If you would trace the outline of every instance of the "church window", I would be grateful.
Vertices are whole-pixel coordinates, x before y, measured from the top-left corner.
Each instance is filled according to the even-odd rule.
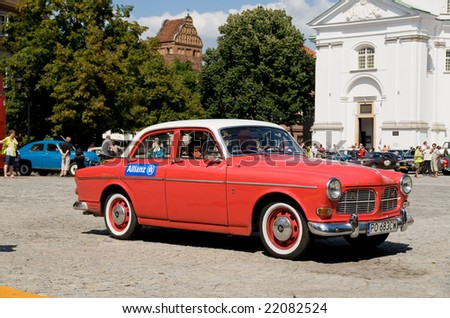
[[[447,50],[446,53],[445,71],[448,72],[450,72],[450,50]]]
[[[358,68],[361,69],[370,69],[374,68],[375,64],[374,63],[375,56],[375,52],[374,48],[366,47],[367,48],[363,48],[358,51]]]

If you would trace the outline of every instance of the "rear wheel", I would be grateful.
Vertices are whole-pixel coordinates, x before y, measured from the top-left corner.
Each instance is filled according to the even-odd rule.
[[[351,238],[350,236],[345,236],[346,241],[352,245],[353,247],[360,248],[373,248],[378,246],[385,242],[389,235],[389,233],[385,234],[377,235],[374,236],[360,235],[359,236],[355,238]]]
[[[19,165],[19,173],[23,176],[29,176],[31,173],[31,164],[28,162],[21,162]]]
[[[274,202],[265,206],[260,216],[259,226],[261,239],[263,244],[268,252],[273,256],[286,259],[296,259],[305,255],[311,243],[311,239],[306,224],[305,219],[297,209],[286,203],[278,202]]]
[[[133,237],[136,233],[139,228],[139,225],[137,221],[137,218],[130,200],[126,196],[121,193],[113,193],[107,198],[106,203],[104,207],[104,213],[105,223],[107,228],[109,232],[114,238],[123,239],[129,239]]]
[[[71,176],[75,176],[76,171],[78,167],[76,163],[77,162],[74,162],[70,164],[69,169],[68,171]]]

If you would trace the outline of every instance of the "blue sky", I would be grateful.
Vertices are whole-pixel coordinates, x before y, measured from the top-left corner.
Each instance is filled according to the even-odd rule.
[[[294,25],[304,34],[306,39],[314,33],[306,24],[320,14],[335,4],[339,0],[218,0],[165,0],[161,1],[151,0],[113,0],[114,4],[132,5],[134,8],[132,14],[132,20],[150,28],[142,37],[155,36],[158,32],[164,19],[175,19],[185,17],[188,12],[192,17],[196,28],[204,44],[204,50],[208,47],[215,47],[217,37],[219,36],[218,27],[226,22],[227,16],[232,13],[238,13],[246,9],[251,9],[259,5],[274,9],[284,9],[288,15],[292,16]]]

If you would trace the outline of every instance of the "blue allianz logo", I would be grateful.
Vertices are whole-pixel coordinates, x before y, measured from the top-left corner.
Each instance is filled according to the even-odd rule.
[[[159,165],[155,164],[128,164],[125,171],[125,176],[129,176],[148,177],[154,177],[156,174],[157,166]]]

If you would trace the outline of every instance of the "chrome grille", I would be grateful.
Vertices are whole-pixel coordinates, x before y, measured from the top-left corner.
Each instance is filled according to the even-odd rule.
[[[397,189],[394,187],[390,188],[385,188],[382,195],[381,204],[380,208],[381,212],[390,211],[396,209],[398,196]]]
[[[376,204],[376,195],[374,191],[369,189],[359,189],[355,190],[349,190],[344,192],[341,197],[337,205],[337,213],[343,214],[360,213],[369,213],[374,211]]]

